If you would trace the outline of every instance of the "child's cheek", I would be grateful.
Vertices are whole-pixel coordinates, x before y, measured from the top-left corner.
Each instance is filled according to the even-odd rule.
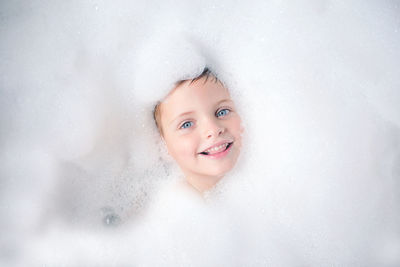
[[[179,147],[180,153],[182,156],[188,157],[193,156],[193,154],[197,153],[197,149],[195,139],[194,141],[193,137],[188,135],[189,136],[182,137],[179,143]]]
[[[231,130],[232,128],[235,134],[237,133],[241,133],[245,130],[244,129],[242,125],[241,120],[239,116],[236,117],[235,117],[231,120],[230,124]]]

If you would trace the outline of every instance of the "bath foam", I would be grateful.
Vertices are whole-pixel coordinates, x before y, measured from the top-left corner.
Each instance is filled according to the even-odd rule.
[[[149,38],[142,43],[143,46],[137,56],[136,68],[133,69],[135,80],[133,87],[134,100],[138,101],[149,102],[153,103],[154,101],[161,100],[174,88],[176,81],[187,79],[195,77],[201,73],[206,66],[207,60],[198,48],[194,44],[190,43],[184,32],[174,32],[167,29],[165,32],[158,32],[153,38]]]
[[[184,265],[323,266],[335,264],[342,266],[398,266],[400,241],[399,194],[400,167],[398,86],[399,52],[398,4],[392,1],[376,3],[361,1],[320,1],[236,3],[207,1],[182,3],[166,1],[150,3],[119,1],[109,4],[105,1],[56,3],[1,3],[2,17],[0,50],[1,86],[1,199],[2,222],[0,262],[5,265],[64,265],[68,266],[119,265]],[[208,196],[205,206],[191,200],[182,190],[169,188],[165,181],[180,174],[167,159],[151,116],[152,104],[166,93],[176,79],[199,72],[214,59],[220,64],[211,64],[234,95],[245,125],[244,147],[237,166]],[[157,185],[167,192],[157,194]],[[179,57],[181,49],[185,57]]]

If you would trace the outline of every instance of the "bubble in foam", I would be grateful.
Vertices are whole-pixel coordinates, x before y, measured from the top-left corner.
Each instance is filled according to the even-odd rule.
[[[103,223],[107,226],[117,226],[120,222],[121,220],[119,215],[117,214],[116,213],[113,208],[109,207],[103,207],[101,210],[102,213],[104,217],[103,219]]]

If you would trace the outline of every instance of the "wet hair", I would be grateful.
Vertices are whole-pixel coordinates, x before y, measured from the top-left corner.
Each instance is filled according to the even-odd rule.
[[[202,73],[196,77],[192,79],[191,80],[190,79],[185,80],[180,80],[175,83],[175,88],[181,85],[182,84],[187,81],[190,80],[190,82],[190,84],[199,80],[203,78],[204,77],[206,78],[204,82],[205,83],[207,82],[210,77],[211,76],[214,80],[214,82],[218,82],[219,81],[216,75],[207,67],[205,67]]]
[[[205,67],[202,73],[196,77],[192,78],[193,79],[180,80],[176,82],[174,88],[176,88],[184,83],[188,81],[190,81],[190,85],[191,84],[205,77],[205,79],[204,83],[206,83],[210,77],[211,78],[214,79],[214,82],[219,82],[219,80],[215,74],[207,67]],[[156,125],[161,135],[163,137],[163,133],[161,125],[161,113],[160,106],[162,102],[158,101],[153,110],[153,117]]]

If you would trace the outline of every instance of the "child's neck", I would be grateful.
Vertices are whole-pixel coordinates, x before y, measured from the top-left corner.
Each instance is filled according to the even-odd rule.
[[[222,177],[216,176],[197,176],[192,174],[190,175],[186,175],[186,179],[189,184],[195,189],[199,192],[202,193],[211,189],[222,179]]]

